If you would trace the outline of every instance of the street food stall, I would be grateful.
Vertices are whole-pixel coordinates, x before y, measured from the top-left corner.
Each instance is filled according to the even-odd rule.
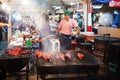
[[[79,51],[67,51],[63,52],[59,52],[50,54],[53,56],[49,56],[49,59],[48,57],[46,61],[46,58],[41,56],[40,58],[40,55],[38,59],[37,60],[37,80],[39,80],[39,76],[42,80],[48,79],[46,77],[46,75],[63,74],[76,74],[78,75],[77,78],[78,79],[81,77],[79,76],[81,73],[84,73],[88,75],[87,77],[88,79],[92,79],[93,77],[95,78],[97,74],[97,72],[99,69],[99,63],[97,59],[93,56],[87,53],[86,53]],[[43,55],[44,57],[44,54]]]
[[[25,49],[18,47],[12,47],[14,48],[9,49],[11,48],[4,50],[6,51],[1,52],[0,61],[0,65],[1,75],[0,79],[2,80],[7,78],[5,77],[12,76],[26,76],[26,80],[30,79],[29,78],[28,73],[29,75],[29,63],[30,55],[30,51],[24,48]]]
[[[24,67],[26,67],[25,73],[26,79],[27,80],[28,80],[29,76],[30,65],[35,63],[31,63],[29,62],[32,60],[34,62],[36,61],[37,70],[37,79],[39,79],[39,75],[43,80],[47,77],[44,76],[51,74],[75,74],[79,75],[77,76],[78,80],[80,78],[79,74],[83,73],[87,74],[87,78],[96,77],[97,73],[97,72],[99,69],[99,63],[97,59],[92,55],[81,50],[82,51],[78,51],[72,50],[74,51],[68,50],[70,51],[65,51],[61,52],[60,49],[56,50],[55,51],[56,47],[52,45],[54,48],[50,49],[49,52],[39,52],[40,50],[40,38],[39,31],[43,25],[41,24],[44,24],[42,14],[47,13],[46,4],[46,0],[42,1],[36,0],[40,3],[36,3],[33,1],[29,2],[34,4],[33,5],[22,3],[21,0],[11,0],[9,4],[11,8],[10,12],[9,13],[9,22],[13,27],[13,28],[8,30],[8,42],[7,47],[4,52],[3,51],[0,57],[0,67],[2,75],[6,77],[8,73],[13,72],[21,72]],[[62,4],[63,0],[62,1],[62,2],[58,0],[64,8],[64,5],[66,4]],[[55,11],[55,7],[54,9],[52,5],[52,10]],[[53,44],[55,41],[56,40],[53,40]],[[31,9],[28,8],[31,6]],[[56,42],[59,44],[59,41]],[[41,4],[43,3],[44,5]],[[76,33],[75,31],[74,34]],[[47,0],[49,1],[51,0]]]

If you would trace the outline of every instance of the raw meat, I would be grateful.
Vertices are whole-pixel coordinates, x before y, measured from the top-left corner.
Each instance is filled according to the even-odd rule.
[[[56,58],[59,58],[63,61],[65,61],[65,57],[63,53],[58,53],[56,56]]]
[[[42,51],[38,50],[35,52],[37,57],[40,58],[43,56]]]
[[[51,54],[46,53],[48,54],[45,53],[44,52],[43,57],[45,61],[50,61],[51,59]]]

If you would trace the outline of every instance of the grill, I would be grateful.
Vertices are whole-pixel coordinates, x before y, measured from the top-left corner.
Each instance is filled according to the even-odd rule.
[[[28,80],[28,76],[29,64],[29,54],[19,55],[15,56],[11,56],[5,53],[2,53],[4,54],[0,56],[0,69],[2,74],[0,75],[2,75],[2,79],[6,78],[6,76],[24,76],[22,75],[26,76],[26,80]],[[26,69],[23,69],[24,68]]]
[[[39,74],[40,76],[43,80],[45,79],[45,75],[48,74],[72,74],[70,73],[74,74],[87,73],[91,73],[96,74],[96,73],[99,69],[99,64],[95,57],[91,55],[86,53],[82,53],[84,54],[84,58],[81,60],[75,55],[80,51],[73,51],[75,52],[71,52],[71,55],[72,59],[70,60],[62,61],[59,59],[58,59],[54,56],[52,57],[50,62],[43,61],[45,60],[41,58],[42,59],[37,59],[37,72],[38,70],[37,75],[37,79],[39,78]]]
[[[97,55],[99,55],[103,56],[103,62],[104,64],[107,63],[107,58],[108,56],[107,51],[110,44],[111,43],[113,43],[120,42],[120,38],[109,37],[97,36],[96,38],[95,36],[94,43],[94,51],[95,55],[97,52]]]
[[[94,42],[95,50],[99,51],[104,52],[106,46],[110,44],[111,43],[116,42],[120,42],[120,39],[119,38],[109,37],[97,36],[96,38],[95,36]]]

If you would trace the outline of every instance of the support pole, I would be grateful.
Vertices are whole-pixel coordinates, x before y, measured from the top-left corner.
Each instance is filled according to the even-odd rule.
[[[84,17],[84,32],[87,32],[87,17],[88,19],[87,14],[87,3],[84,3],[83,6],[84,14],[83,19]]]
[[[12,0],[9,1],[10,5],[10,9],[9,14],[9,19],[8,23],[11,24],[11,18],[12,6]],[[8,28],[8,42],[10,42],[11,37],[12,33],[12,29],[10,28]]]
[[[91,15],[92,11],[91,1],[89,0],[88,0],[87,5],[88,3],[88,23],[87,30],[88,32],[92,32],[92,19]]]

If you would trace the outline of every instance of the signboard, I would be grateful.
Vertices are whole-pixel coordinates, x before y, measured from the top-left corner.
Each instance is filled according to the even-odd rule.
[[[109,0],[94,0],[95,3],[109,3],[111,1]]]
[[[110,0],[109,5],[109,7],[113,7],[120,8],[120,0]]]

